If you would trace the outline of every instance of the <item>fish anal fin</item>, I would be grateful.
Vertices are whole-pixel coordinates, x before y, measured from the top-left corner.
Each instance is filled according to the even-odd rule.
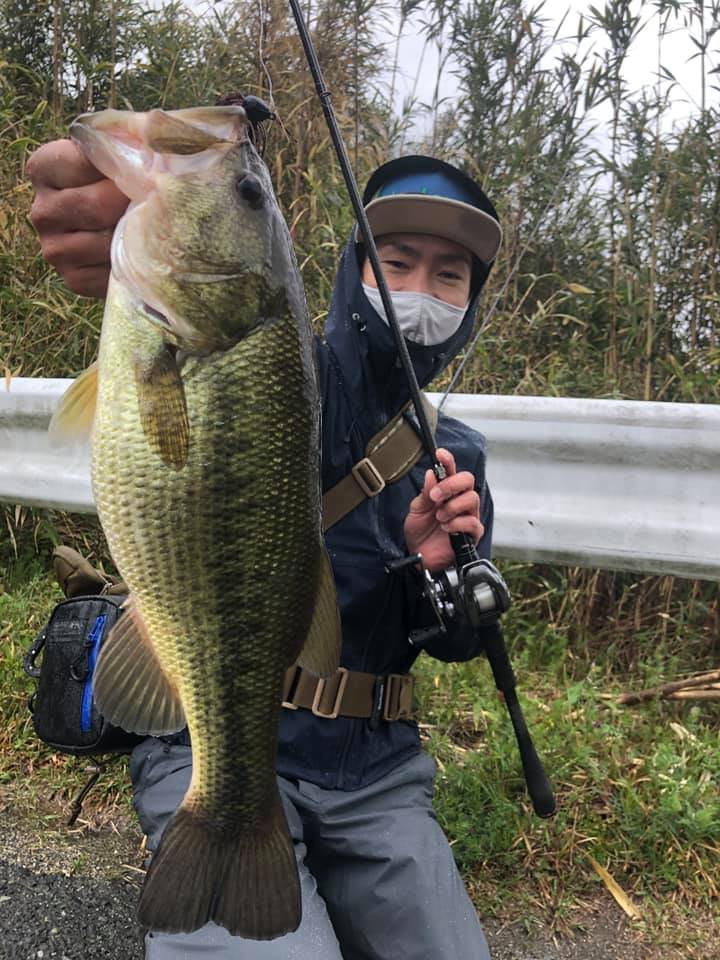
[[[224,832],[213,826],[210,816],[197,809],[188,796],[170,822],[151,861],[141,895],[138,911],[140,926],[154,931],[170,933],[193,932],[211,920],[227,929],[231,935],[258,940],[273,939],[298,929],[301,918],[300,886],[294,849],[278,793],[270,805],[266,821],[258,826]]]
[[[87,440],[90,435],[94,419],[97,400],[98,382],[98,363],[93,363],[68,387],[50,421],[49,434],[51,443],[60,444]]]
[[[148,360],[135,357],[134,369],[140,417],[144,433],[151,447],[171,469],[180,470],[186,464],[189,448],[189,424],[184,386],[176,361],[174,349],[163,341],[153,356]]]
[[[111,723],[129,732],[157,736],[177,732],[185,726],[184,712],[177,687],[163,670],[143,620],[132,597],[123,604],[123,613],[110,632],[101,649],[94,674],[93,689],[95,700],[100,713]]]
[[[312,620],[306,640],[297,661],[300,666],[317,676],[326,677],[334,674],[339,665],[341,644],[341,625],[337,604],[335,582],[329,558],[325,546],[320,546],[320,566]]]

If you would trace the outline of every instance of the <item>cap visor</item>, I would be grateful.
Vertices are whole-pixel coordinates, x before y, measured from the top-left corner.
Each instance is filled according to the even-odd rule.
[[[416,194],[399,194],[375,199],[365,209],[374,237],[390,233],[419,233],[437,236],[457,242],[468,249],[483,262],[489,264],[495,259],[502,239],[501,227],[491,216],[468,204],[446,198]],[[360,230],[356,226],[356,240],[361,240]]]

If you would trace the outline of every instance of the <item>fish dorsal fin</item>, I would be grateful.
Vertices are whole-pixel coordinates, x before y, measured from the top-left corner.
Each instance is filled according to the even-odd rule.
[[[158,453],[164,463],[173,469],[179,470],[186,464],[189,448],[189,425],[184,387],[176,361],[174,349],[163,341],[150,359],[135,357],[134,368],[140,417],[145,436],[153,450]]]
[[[87,440],[90,435],[95,414],[98,386],[98,363],[93,363],[68,387],[50,421],[49,432],[51,442],[60,444]]]
[[[129,732],[159,736],[177,732],[185,726],[184,712],[177,687],[163,670],[143,620],[132,597],[123,604],[123,613],[112,629],[99,654],[93,682],[93,692],[100,713],[111,723]]]
[[[145,142],[150,149],[160,154],[185,155],[196,154],[224,141],[207,130],[181,119],[177,116],[161,110],[152,110],[147,115],[145,131]]]
[[[341,636],[341,626],[337,604],[335,583],[329,558],[325,547],[321,546],[320,568],[313,615],[308,635],[297,662],[302,667],[317,676],[324,677],[330,676],[337,670],[340,660]]]

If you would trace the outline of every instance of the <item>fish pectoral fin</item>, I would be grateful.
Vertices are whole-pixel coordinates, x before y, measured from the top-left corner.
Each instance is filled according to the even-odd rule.
[[[183,729],[186,724],[183,708],[176,685],[163,669],[144,622],[133,598],[129,597],[123,606],[123,613],[110,632],[99,654],[93,681],[94,697],[100,713],[111,723],[129,732],[158,736],[173,733]]]
[[[145,131],[145,142],[150,149],[161,154],[184,155],[190,155],[202,152],[210,147],[224,141],[207,130],[187,122],[169,113],[158,109],[150,111],[147,115]]]
[[[140,417],[144,433],[151,447],[168,467],[178,470],[186,464],[189,448],[189,427],[185,391],[173,348],[163,341],[154,355],[148,360],[135,356],[134,369]]]
[[[300,666],[317,676],[324,677],[330,676],[337,670],[340,660],[341,636],[341,626],[337,604],[335,582],[329,558],[325,546],[321,545],[320,569],[312,619],[307,638],[297,661]]]
[[[88,440],[91,431],[96,409],[98,385],[98,366],[96,361],[82,373],[67,389],[50,421],[49,432],[51,443],[56,444]]]

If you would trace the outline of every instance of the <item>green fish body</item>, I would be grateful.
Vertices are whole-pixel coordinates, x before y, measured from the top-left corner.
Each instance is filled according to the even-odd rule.
[[[275,757],[284,673],[295,661],[323,676],[337,668],[340,637],[332,574],[321,536],[319,405],[310,327],[290,242],[265,169],[244,133],[242,110],[236,107],[214,110],[139,115],[110,111],[78,120],[71,131],[93,162],[127,191],[127,173],[114,145],[130,130],[147,154],[142,184],[130,183],[132,203],[113,240],[113,265],[97,367],[97,396],[92,432],[92,479],[97,508],[113,559],[132,594],[126,611],[99,654],[94,696],[103,715],[130,731],[158,735],[189,727],[193,758],[192,783],[151,861],[138,912],[144,927],[167,932],[191,931],[212,920],[244,938],[269,939],[297,929],[301,914],[297,868],[276,782]],[[228,134],[228,114],[238,127]]]

